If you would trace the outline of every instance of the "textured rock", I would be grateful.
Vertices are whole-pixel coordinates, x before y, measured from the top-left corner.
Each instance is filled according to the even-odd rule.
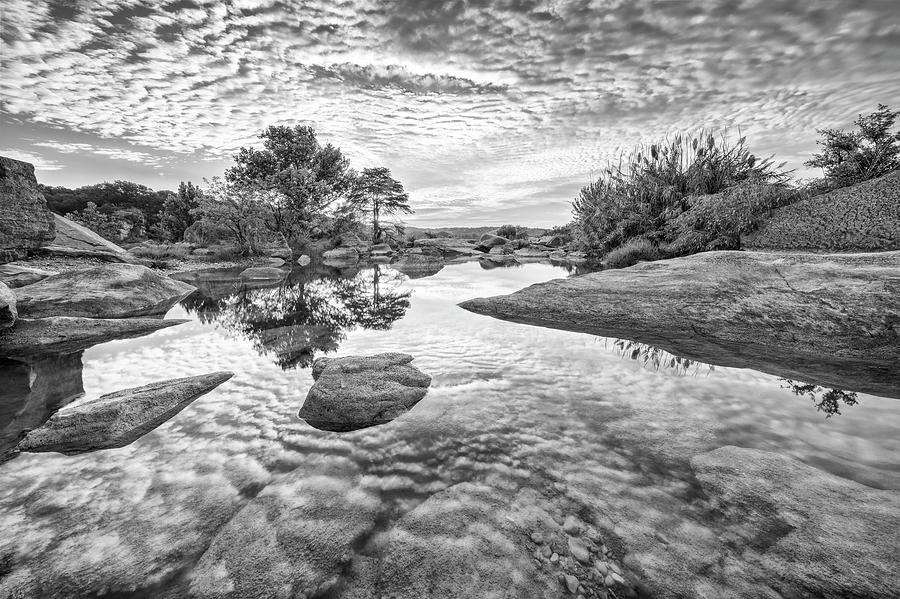
[[[132,262],[133,258],[124,249],[82,225],[57,214],[53,214],[56,234],[52,242],[43,246],[42,251],[53,254],[80,257],[92,257],[101,259],[111,262]]]
[[[283,280],[289,273],[290,271],[271,266],[265,267],[252,267],[244,269],[240,274],[240,278],[244,281],[264,281],[277,282]]]
[[[895,171],[880,178],[837,190],[783,207],[775,211],[763,224],[758,231],[744,239],[743,246],[751,248],[794,249],[848,251],[900,250],[900,171]]]
[[[126,264],[106,264],[93,268],[69,272],[45,278],[41,281],[15,290],[21,316],[31,318],[51,316],[76,316],[100,318],[120,318],[163,314],[176,303],[194,291],[193,287],[140,265]]]
[[[409,364],[414,359],[410,355],[399,353],[385,353],[372,356],[352,356],[340,358],[321,358],[315,361],[312,372],[315,383],[310,390],[298,416],[317,428],[332,431],[349,431],[385,423],[408,411],[425,396],[431,381],[430,377]]]
[[[16,298],[13,293],[4,283],[0,282],[0,330],[7,328],[12,327],[16,321],[17,317]]]
[[[163,381],[104,395],[97,399],[58,411],[42,426],[28,433],[18,446],[18,450],[24,452],[54,452],[73,454],[126,446],[170,419],[196,399],[212,390],[233,376],[232,372],[219,372],[197,376]]]
[[[514,251],[514,255],[518,257],[529,258],[545,258],[549,256],[550,252],[549,250],[543,248],[532,246],[521,248]]]
[[[410,251],[402,256],[399,260],[393,263],[392,267],[407,275],[410,279],[424,278],[435,274],[444,268],[445,264],[443,258],[439,255],[426,254],[419,251]]]
[[[52,213],[48,209],[45,198],[40,192],[35,178],[33,165],[28,163],[0,156],[0,263],[7,262],[27,256],[28,251],[39,247],[54,238],[54,222]]]
[[[900,344],[897,339],[900,321],[900,252],[849,255],[773,254],[746,252],[712,252],[540,283],[510,295],[469,300],[460,304],[464,309],[506,320],[609,337],[626,338],[658,346],[676,355],[707,363],[755,369],[804,382],[900,398]]]
[[[537,243],[544,246],[555,248],[562,246],[565,243],[562,237],[555,235],[549,235],[547,236],[543,236],[538,238]]]
[[[274,597],[305,597],[322,596],[334,586],[356,542],[374,528],[379,502],[376,496],[346,481],[331,477],[298,475],[290,473],[268,485],[223,527],[197,564],[191,577],[190,596],[206,599],[266,599]]]
[[[446,258],[450,258],[480,255],[482,252],[476,249],[475,244],[469,242],[458,238],[443,238],[425,239],[418,239],[414,241],[414,248],[427,249],[431,249],[436,251]]]
[[[41,269],[12,264],[2,264],[0,267],[0,282],[5,284],[11,289],[17,288],[37,282],[47,277],[58,273]]]
[[[73,317],[51,317],[36,319],[19,319],[14,327],[0,334],[0,355],[14,358],[29,359],[42,356],[74,353],[111,340],[132,338],[142,336],[166,328],[189,322],[188,320],[166,320],[151,318],[113,319],[97,319]]]
[[[496,235],[485,233],[480,239],[475,249],[482,252],[490,252],[494,247],[503,246],[507,244],[509,240],[507,238]]]
[[[172,279],[186,283],[196,288],[196,292],[208,299],[217,300],[230,296],[240,291],[244,284],[240,275],[243,270],[240,266],[235,268],[211,268],[176,272],[169,275]]]
[[[711,498],[718,513],[738,527],[738,533],[749,546],[740,557],[766,572],[769,583],[781,596],[834,598],[855,597],[878,598],[894,597],[900,586],[900,504],[900,492],[878,490],[832,475],[791,458],[765,451],[727,446],[693,458],[691,464],[704,492]]]
[[[322,254],[324,261],[329,262],[354,263],[359,260],[359,251],[354,247],[339,247],[334,249],[326,251]]]
[[[393,250],[389,244],[385,243],[377,244],[371,246],[369,251],[372,256],[388,256],[392,254]]]

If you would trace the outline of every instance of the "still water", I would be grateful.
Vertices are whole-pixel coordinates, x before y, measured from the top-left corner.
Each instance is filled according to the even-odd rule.
[[[234,371],[235,377],[129,447],[77,456],[26,453],[0,467],[0,596],[80,597],[107,596],[242,596],[239,582],[216,595],[196,585],[198,563],[230,520],[257,497],[304,492],[332,494],[338,506],[358,492],[374,500],[339,572],[339,582],[318,596],[366,596],[354,582],[358,563],[385,558],[395,545],[383,542],[397,522],[429,498],[467,481],[522,503],[534,493],[546,513],[559,522],[571,514],[605,523],[619,554],[641,550],[623,561],[664,582],[675,564],[694,578],[709,577],[706,588],[726,594],[728,575],[751,581],[760,576],[754,564],[737,562],[728,573],[690,562],[716,550],[727,534],[706,510],[688,461],[694,456],[727,445],[773,451],[876,489],[900,490],[900,418],[897,401],[859,394],[859,403],[828,419],[806,398],[793,395],[776,377],[748,370],[697,366],[688,369],[650,368],[616,350],[613,340],[504,322],[466,312],[455,305],[468,298],[512,292],[530,284],[570,274],[546,263],[487,270],[472,262],[447,267],[432,276],[412,279],[386,266],[348,272],[311,275],[295,272],[284,285],[246,290],[231,273],[217,273],[167,316],[192,322],[138,339],[106,343],[84,352],[82,374],[86,398],[158,380],[224,370]],[[389,424],[347,433],[330,433],[310,427],[296,416],[311,384],[310,360],[321,355],[361,355],[392,351],[414,354],[414,364],[434,378],[429,394],[409,412]],[[268,534],[264,527],[236,531],[234,520],[224,544],[252,544]],[[251,568],[260,589],[277,565],[262,564],[263,575]],[[348,507],[348,527],[355,526],[359,511]]]

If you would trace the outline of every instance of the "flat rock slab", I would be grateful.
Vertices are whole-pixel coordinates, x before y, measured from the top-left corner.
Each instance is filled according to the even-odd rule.
[[[315,361],[311,372],[315,381],[298,415],[314,427],[327,431],[344,432],[386,423],[409,410],[426,395],[432,379],[410,364],[414,356],[401,353],[385,353],[372,356],[352,356],[340,358],[321,358]]]
[[[72,316],[98,318],[123,318],[164,314],[176,303],[194,291],[194,287],[161,274],[144,266],[129,264],[106,264],[93,268],[69,272],[48,277],[38,282],[15,290],[20,314],[24,318],[36,318],[52,316]]]
[[[62,409],[51,417],[44,425],[28,433],[18,446],[18,450],[24,452],[57,452],[67,454],[77,454],[104,449],[124,447],[169,420],[196,399],[212,390],[233,376],[232,372],[217,372],[198,376],[163,381],[112,393],[79,405]]]
[[[190,321],[174,319],[167,320],[150,318],[134,319],[97,319],[74,317],[51,317],[38,319],[19,319],[13,328],[0,333],[0,355],[15,358],[26,359],[51,355],[58,355],[78,352],[98,344],[117,339],[126,339],[142,336],[169,327],[183,324]]]
[[[55,229],[55,237],[51,243],[46,244],[46,248],[61,248],[61,253],[65,253],[65,249],[71,250],[72,255],[81,255],[74,252],[86,252],[86,256],[94,256],[102,258],[108,255],[108,260],[115,262],[130,262],[132,259],[125,249],[108,240],[86,227],[65,217],[54,213]]]
[[[900,252],[824,255],[722,251],[641,264],[625,269],[605,271],[537,284],[509,295],[469,300],[459,305],[467,310],[510,321],[617,338],[625,338],[656,346],[680,356],[717,365],[755,369],[802,382],[900,398],[900,304]]]
[[[765,571],[768,584],[782,596],[835,598],[854,597],[881,598],[895,597],[900,584],[900,492],[877,490],[833,475],[786,456],[759,450],[728,446],[694,457],[691,466],[704,491],[724,518],[738,527],[738,533],[751,546],[741,554],[741,560],[752,563]]]
[[[2,264],[0,267],[0,281],[12,289],[35,283],[47,277],[58,273],[41,269],[11,264]]]

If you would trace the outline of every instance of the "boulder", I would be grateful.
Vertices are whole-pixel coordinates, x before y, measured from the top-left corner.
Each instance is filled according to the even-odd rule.
[[[38,282],[15,290],[21,316],[31,318],[54,316],[77,316],[99,318],[121,318],[164,314],[176,303],[194,291],[192,286],[170,278],[144,266],[131,264],[105,264],[94,268],[72,271],[48,277]]]
[[[372,256],[388,256],[392,254],[393,250],[389,244],[385,243],[377,244],[371,246],[369,250]]]
[[[678,356],[717,365],[756,369],[790,379],[830,387],[900,398],[900,344],[896,341],[900,314],[900,252],[828,255],[810,254],[773,254],[725,251],[700,254],[540,283],[510,295],[469,300],[460,304],[464,309],[506,320],[609,337],[629,339],[657,346]]]
[[[456,238],[435,238],[433,239],[418,239],[414,241],[414,248],[428,248],[438,251],[444,258],[449,258],[471,256],[475,256],[484,253],[476,249],[475,245],[467,241]]]
[[[0,333],[0,355],[20,359],[30,359],[50,355],[57,355],[79,352],[98,344],[113,340],[139,337],[162,329],[186,323],[188,320],[166,320],[154,318],[114,319],[99,319],[72,317],[51,317],[36,319],[19,319],[12,328]]]
[[[515,256],[526,258],[545,258],[549,256],[550,250],[546,248],[531,245],[526,247],[518,249],[513,252]]]
[[[508,239],[500,236],[488,233],[484,233],[479,240],[478,244],[476,245],[475,249],[482,252],[489,252],[495,247],[502,246],[508,243]]]
[[[28,253],[53,239],[54,235],[54,219],[38,186],[34,173],[34,166],[28,163],[0,156],[0,264],[25,257]]]
[[[56,235],[50,243],[42,246],[42,252],[65,256],[97,258],[109,262],[133,262],[134,258],[129,255],[124,249],[82,225],[57,214],[53,214]]]
[[[498,268],[517,267],[521,265],[515,257],[511,255],[486,255],[479,258],[479,264],[483,269],[488,270]]]
[[[900,250],[900,169],[879,178],[836,190],[785,206],[774,211],[762,224],[758,231],[743,239],[743,247],[800,250],[864,251]]]
[[[424,278],[435,274],[444,268],[445,264],[443,258],[439,255],[434,255],[423,253],[414,249],[404,255],[397,261],[392,264],[395,269],[406,275],[411,279]]]
[[[727,446],[692,458],[691,465],[703,491],[711,500],[718,517],[729,523],[747,546],[740,558],[762,569],[769,584],[780,596],[833,598],[856,597],[893,597],[900,586],[900,492],[873,489],[815,468],[792,458],[760,450]]]
[[[47,277],[58,273],[41,269],[11,264],[2,264],[0,267],[0,282],[5,284],[11,289],[17,288],[37,282]]]
[[[555,235],[546,235],[538,238],[537,243],[540,245],[546,246],[552,248],[556,248],[561,246],[565,243],[562,237]]]
[[[15,324],[18,315],[16,305],[16,298],[13,293],[4,283],[0,282],[0,330],[11,327]]]
[[[375,529],[380,502],[378,497],[355,483],[335,476],[309,475],[306,469],[299,468],[269,484],[237,513],[217,534],[194,568],[190,580],[190,596],[200,599],[269,599],[275,597],[325,597],[336,586],[357,545]]]
[[[238,293],[245,285],[240,276],[244,269],[240,267],[228,267],[224,268],[208,268],[170,273],[170,278],[183,282],[196,288],[196,292],[208,299],[218,300]]]
[[[508,255],[513,253],[514,251],[512,248],[506,245],[499,245],[491,248],[488,253],[491,255]]]
[[[351,356],[340,358],[319,358],[313,365],[312,374],[315,381],[298,415],[312,426],[324,430],[341,432],[359,429],[389,422],[410,409],[425,396],[432,378],[408,363],[414,359],[411,355],[399,353],[384,353],[371,356]]]
[[[267,266],[263,267],[251,267],[244,269],[240,274],[241,281],[252,282],[257,282],[261,281],[266,282],[278,282],[284,279],[289,273],[289,271],[272,266]]]
[[[67,454],[78,454],[104,449],[124,447],[166,422],[196,399],[212,390],[233,376],[232,372],[217,372],[209,374],[163,381],[104,395],[96,399],[58,411],[45,423],[37,429],[30,431],[18,445],[18,450],[24,452],[55,452]]]
[[[310,264],[311,260],[310,256],[303,254],[297,259],[297,263],[302,266],[306,266]]]
[[[322,254],[324,262],[356,263],[359,259],[359,253],[355,247],[339,247],[326,251]]]

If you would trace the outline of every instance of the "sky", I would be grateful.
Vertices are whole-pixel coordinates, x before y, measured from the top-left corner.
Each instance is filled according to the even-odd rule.
[[[568,222],[572,197],[614,156],[635,144],[702,128],[745,134],[753,152],[785,162],[800,178],[818,174],[802,165],[816,149],[816,128],[849,128],[858,114],[871,112],[879,102],[900,107],[900,3],[896,0],[496,0],[171,0],[47,1],[3,0],[0,18],[0,154],[34,163],[39,182],[70,187],[117,179],[136,181],[158,189],[223,174],[238,147],[259,144],[258,133],[271,124],[311,124],[322,141],[339,145],[355,169],[386,165],[405,186],[417,211],[407,222],[422,226],[496,225],[502,223],[547,226]]]

